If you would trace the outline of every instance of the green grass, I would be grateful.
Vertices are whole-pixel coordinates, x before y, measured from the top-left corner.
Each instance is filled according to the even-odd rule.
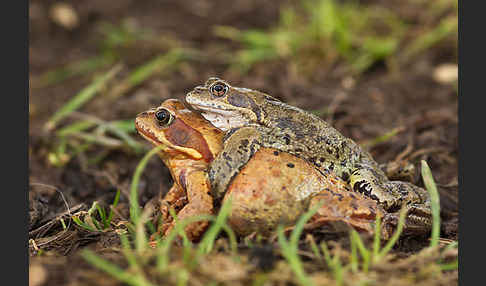
[[[130,135],[135,133],[134,119],[110,121],[104,121],[92,115],[87,115],[80,119],[57,130],[54,134],[53,148],[48,155],[48,159],[51,164],[58,167],[62,167],[73,158],[89,151],[96,151],[96,155],[87,156],[88,159],[87,164],[96,164],[109,154],[110,150],[119,149],[138,154],[147,149],[147,146],[138,142]]]
[[[325,261],[329,267],[334,278],[336,282],[336,285],[342,285],[343,281],[343,275],[345,274],[346,270],[347,269],[343,267],[340,257],[340,253],[338,251],[332,258],[326,243],[322,241],[321,245],[322,253],[323,253],[323,257]]]
[[[377,145],[388,141],[395,137],[398,134],[404,131],[405,129],[403,126],[402,127],[398,127],[391,130],[392,131],[387,132],[384,134],[370,140],[364,142],[360,144],[363,148],[368,149],[368,150]]]
[[[243,46],[235,55],[233,65],[245,73],[255,64],[262,61],[281,59],[296,63],[300,67],[313,69],[325,63],[330,65],[335,62],[346,62],[348,67],[354,72],[360,73],[364,71],[375,63],[385,59],[396,51],[404,31],[404,24],[393,13],[384,9],[372,8],[352,2],[344,3],[332,0],[320,0],[316,1],[303,1],[301,7],[286,7],[281,10],[280,17],[278,24],[267,31],[259,30],[247,30],[241,31],[232,27],[220,26],[214,29],[215,34],[239,43]],[[388,33],[379,34],[373,27],[377,25],[384,26]]]
[[[38,89],[43,88],[60,83],[68,79],[78,76],[86,75],[96,71],[100,69],[105,68],[111,65],[116,61],[115,57],[108,55],[101,55],[88,58],[69,63],[62,67],[47,71],[42,74],[38,77],[33,79],[33,88]]]
[[[297,277],[298,281],[303,285],[313,285],[313,283],[307,276],[304,269],[301,261],[298,254],[298,247],[299,239],[303,231],[304,226],[307,221],[315,214],[322,205],[322,203],[320,203],[301,216],[295,225],[289,240],[286,239],[284,233],[283,226],[279,226],[277,230],[279,244],[282,250],[281,249],[282,254],[289,264],[291,268]]]
[[[148,152],[142,159],[135,170],[131,183],[130,192],[130,216],[131,222],[135,225],[138,223],[140,214],[140,207],[138,201],[138,186],[140,177],[148,162],[152,157],[161,151],[164,147],[164,145],[159,145]]]
[[[89,85],[82,90],[57,111],[54,114],[46,123],[44,126],[44,129],[51,130],[55,128],[59,121],[78,109],[91,99],[96,95],[100,93],[98,92],[111,80],[112,80],[121,69],[121,66],[117,65],[108,72],[101,76],[97,78]]]
[[[123,79],[113,89],[108,96],[110,101],[111,101],[125,94],[146,81],[156,75],[160,76],[173,71],[181,63],[189,59],[197,58],[197,53],[191,50],[185,49],[175,48],[165,53],[157,55],[145,62],[141,64],[132,71]]]
[[[51,164],[58,167],[62,167],[74,157],[84,153],[89,150],[95,149],[93,145],[104,147],[98,154],[89,158],[88,163],[95,164],[99,162],[113,149],[123,149],[130,152],[140,153],[146,149],[145,145],[139,143],[129,135],[135,132],[134,119],[107,122],[95,115],[81,114],[77,112],[97,96],[103,93],[109,83],[113,83],[115,76],[120,73],[122,66],[117,64],[104,74],[96,78],[92,82],[71,98],[48,119],[43,128],[47,132],[55,132],[57,139],[53,142],[54,147],[48,155],[48,159]],[[142,84],[155,75],[162,75],[171,71],[184,61],[201,57],[197,52],[187,49],[174,48],[165,53],[158,55],[137,67],[125,77],[118,81],[102,99],[105,105],[110,104],[118,97],[125,94],[137,86]],[[59,125],[68,119],[78,119],[59,129]]]
[[[104,22],[100,23],[97,28],[97,32],[101,39],[98,44],[99,47],[97,55],[68,63],[61,67],[46,71],[40,75],[32,79],[32,88],[38,89],[61,83],[66,80],[78,76],[83,76],[91,74],[109,66],[123,59],[127,51],[138,49],[137,44],[143,43],[162,47],[169,46],[175,46],[167,43],[159,43],[162,36],[155,36],[151,31],[133,27],[129,20],[122,20],[119,24],[115,24]]]
[[[424,183],[430,195],[431,203],[431,209],[433,221],[432,227],[431,238],[430,246],[433,247],[439,245],[440,229],[440,205],[439,194],[434,180],[432,176],[432,173],[428,165],[425,160],[421,161],[422,168],[421,170]]]
[[[436,45],[448,37],[455,34],[457,35],[458,27],[458,20],[457,16],[450,16],[441,20],[436,26],[426,32],[422,34],[405,47],[403,54],[401,56],[401,61],[405,62],[410,60],[414,57]]]
[[[431,4],[415,3],[423,10],[427,9],[433,19],[447,15],[436,24],[424,23],[412,23],[408,20],[400,18],[396,13],[381,6],[361,4],[357,1],[315,0],[304,0],[295,5],[282,7],[278,22],[267,30],[257,29],[242,30],[229,26],[215,26],[214,31],[215,35],[239,43],[241,48],[235,52],[228,52],[225,56],[234,68],[243,73],[247,72],[256,64],[269,61],[282,60],[297,67],[300,73],[311,74],[316,68],[325,69],[337,64],[349,73],[358,75],[366,71],[376,63],[383,62],[393,65],[399,60],[403,64],[412,57],[424,52],[457,32],[457,13],[448,13],[456,1]]]
[[[128,232],[121,233],[122,253],[128,264],[127,269],[121,267],[116,264],[100,257],[91,251],[83,250],[83,257],[94,266],[104,271],[120,281],[130,285],[156,285],[162,282],[180,285],[186,285],[190,276],[194,273],[204,259],[214,253],[214,245],[220,233],[225,232],[228,238],[231,251],[231,257],[238,263],[243,259],[238,254],[237,238],[226,221],[231,212],[231,202],[227,200],[216,215],[203,215],[190,217],[177,222],[177,215],[173,214],[176,224],[172,232],[166,237],[156,239],[155,250],[149,246],[147,237],[150,233],[147,230],[148,213],[142,213],[138,201],[138,182],[149,159],[159,152],[161,148],[154,148],[144,156],[138,165],[132,179],[130,199],[130,207],[131,221],[127,224]],[[366,275],[372,271],[378,266],[388,262],[390,252],[397,242],[402,232],[406,216],[406,208],[400,210],[397,228],[391,237],[385,242],[381,237],[381,219],[378,217],[375,223],[375,234],[370,248],[355,230],[350,230],[350,255],[343,255],[346,251],[339,247],[330,249],[325,241],[318,246],[310,236],[310,248],[316,259],[321,265],[327,265],[329,274],[334,280],[336,285],[344,285],[348,276],[359,274],[361,278],[355,284],[365,285],[369,279]],[[279,226],[277,230],[277,236],[281,254],[295,275],[295,282],[301,285],[314,285],[315,281],[306,271],[306,264],[299,255],[301,238],[306,222],[313,216],[320,206],[320,204],[302,215],[294,226],[288,239],[285,234],[283,226]],[[430,170],[424,160],[422,166],[422,175],[426,186],[431,196],[433,223],[430,248],[437,248],[439,236],[437,230],[440,226],[438,194]],[[199,243],[195,245],[188,241],[184,231],[186,225],[203,220],[208,220],[212,222]],[[437,260],[436,265],[440,271],[457,270],[457,259],[453,261],[447,261]],[[175,242],[178,237],[182,238],[182,256],[174,259],[180,261],[175,264],[172,250]],[[97,223],[88,223],[89,226],[106,226],[102,219],[110,220],[112,215],[106,216],[94,204],[90,211],[98,210],[101,221]],[[258,285],[267,281],[268,277],[264,274],[259,274],[251,277],[254,284]],[[453,243],[442,250],[443,253],[457,247],[457,243]],[[155,265],[156,272],[146,270]]]
[[[403,229],[406,216],[406,208],[401,209],[397,228],[391,237],[381,249],[381,242],[380,231],[381,219],[378,217],[375,223],[375,233],[372,248],[368,249],[358,234],[355,230],[351,230],[350,236],[351,246],[351,253],[348,265],[342,265],[341,261],[338,253],[331,257],[330,253],[325,243],[321,244],[321,248],[324,255],[320,255],[316,246],[311,244],[313,251],[318,259],[324,259],[330,268],[337,285],[341,285],[344,273],[350,268],[354,273],[360,270],[367,274],[372,266],[380,263],[387,255],[396,243]],[[440,226],[440,208],[439,197],[435,183],[433,179],[431,171],[426,162],[422,160],[422,176],[427,189],[431,197],[432,223],[431,242],[429,248],[434,248],[438,247]],[[458,262],[457,257],[454,261],[447,263],[439,263],[441,270],[457,270]],[[443,253],[453,248],[457,248],[457,241],[444,248]],[[361,265],[359,261],[358,253],[361,258]]]
[[[94,266],[104,271],[118,280],[125,283],[129,285],[138,286],[149,286],[154,284],[150,283],[143,274],[138,271],[135,273],[126,271],[122,268],[117,265],[106,260],[100,257],[91,251],[86,250],[82,252],[83,258]],[[125,254],[125,256],[129,262],[130,266],[135,267],[139,270],[137,262],[133,260],[129,254]],[[124,248],[128,248],[128,246],[124,246]]]
[[[44,125],[45,132],[53,132],[56,138],[53,142],[54,149],[48,154],[48,160],[52,165],[60,167],[65,165],[72,158],[93,148],[94,145],[105,147],[97,156],[90,159],[89,163],[95,164],[101,160],[108,154],[110,149],[123,149],[137,153],[147,149],[144,145],[139,143],[130,136],[135,132],[134,119],[110,121],[106,121],[94,115],[80,113],[77,111],[90,101],[94,99],[100,92],[121,70],[121,66],[117,65],[109,71],[96,79],[69,100],[59,109],[54,114]],[[60,128],[58,127],[65,119],[78,119]]]
[[[127,261],[132,272],[132,275],[126,275],[126,271],[113,263],[101,258],[91,251],[87,250],[83,251],[82,255],[87,261],[121,281],[130,285],[153,285],[146,276],[144,269],[149,265],[152,256],[156,253],[156,268],[161,276],[166,275],[170,268],[170,250],[172,245],[179,236],[183,237],[184,242],[183,244],[185,256],[184,261],[187,269],[179,269],[176,276],[178,282],[184,284],[188,277],[188,273],[196,267],[199,259],[213,250],[215,241],[220,232],[223,231],[228,235],[232,252],[236,257],[237,251],[237,243],[236,236],[229,226],[226,224],[226,220],[231,211],[231,202],[227,201],[223,204],[217,216],[205,215],[193,216],[178,222],[171,233],[163,239],[156,240],[156,250],[151,249],[148,243],[146,227],[148,219],[148,214],[141,213],[140,207],[138,203],[138,184],[140,177],[144,170],[149,159],[158,153],[162,147],[156,147],[146,154],[138,164],[132,180],[130,198],[130,215],[131,219],[128,225],[129,235],[123,234],[120,236],[122,244],[122,251]],[[198,245],[196,249],[192,245],[185,236],[184,229],[187,225],[202,220],[208,220],[213,222]],[[93,231],[97,230],[90,225],[85,223],[81,225]],[[95,209],[94,205],[90,211]]]
[[[111,229],[111,224],[114,214],[114,210],[118,204],[120,196],[120,192],[118,189],[113,202],[110,206],[110,210],[108,214],[104,208],[100,206],[98,202],[93,202],[92,206],[87,212],[80,215],[76,215],[72,217],[73,221],[79,226],[89,231],[97,232],[109,230]],[[99,218],[98,220],[95,214],[97,210]],[[82,220],[81,215],[85,216]]]

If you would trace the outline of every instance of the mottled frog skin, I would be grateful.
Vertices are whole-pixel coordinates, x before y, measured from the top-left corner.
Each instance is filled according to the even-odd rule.
[[[386,213],[376,201],[351,191],[348,184],[330,171],[324,175],[311,164],[303,159],[276,149],[263,147],[254,152],[253,156],[239,171],[227,188],[222,202],[231,198],[232,210],[228,223],[240,236],[255,232],[268,235],[280,224],[291,226],[301,214],[319,203],[323,203],[309,223],[308,228],[327,226],[332,228],[344,224],[371,234],[374,230],[374,222],[377,217],[383,218],[382,236],[388,238],[394,226],[397,217]],[[181,219],[200,214],[214,214],[217,209],[213,203],[213,195],[208,171],[210,163],[222,150],[223,133],[208,122],[199,114],[186,109],[182,103],[170,98],[156,108],[140,113],[136,118],[135,123],[138,133],[154,145],[163,147],[159,154],[169,169],[175,183],[167,194],[160,199],[160,211],[164,222],[158,227],[158,231],[163,237],[173,229],[175,223],[169,214],[169,209],[173,209]],[[208,222],[198,222],[189,225],[185,230],[189,239],[198,240],[208,226]]]
[[[225,81],[212,76],[204,85],[196,87],[186,95],[186,101],[192,108],[201,111],[202,115],[215,126],[226,132],[223,151],[213,161],[210,172],[216,200],[224,196],[227,185],[260,147],[272,148],[289,153],[310,162],[323,174],[333,172],[350,184],[353,190],[377,201],[389,212],[397,212],[404,203],[409,211],[408,221],[416,224],[418,229],[429,228],[431,224],[430,204],[428,194],[425,190],[407,182],[389,180],[383,171],[369,153],[352,140],[344,136],[322,119],[308,112],[285,103],[267,94],[246,88],[234,87]]]

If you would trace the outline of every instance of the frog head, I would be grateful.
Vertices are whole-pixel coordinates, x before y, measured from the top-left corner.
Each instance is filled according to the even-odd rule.
[[[198,86],[186,95],[186,102],[196,109],[201,111],[203,116],[210,121],[214,125],[224,131],[234,128],[255,124],[263,123],[265,119],[265,113],[262,107],[266,102],[271,101],[279,102],[279,100],[259,91],[238,87],[234,87],[224,80],[214,77],[210,77],[203,86]]]
[[[180,159],[203,160],[208,163],[214,159],[214,155],[220,152],[223,133],[213,126],[197,113],[193,112],[185,107],[181,102],[175,99],[167,99],[160,106],[138,114],[135,120],[135,126],[138,133],[147,140],[156,146],[163,146],[159,154],[162,159]]]

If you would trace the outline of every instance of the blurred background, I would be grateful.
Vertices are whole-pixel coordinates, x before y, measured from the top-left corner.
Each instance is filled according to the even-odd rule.
[[[155,1],[148,0],[74,1],[31,0],[29,7],[30,96],[29,101],[29,181],[56,186],[61,189],[69,204],[89,203],[94,200],[111,202],[116,189],[121,190],[120,203],[127,203],[129,183],[136,165],[149,147],[134,131],[133,120],[137,113],[156,106],[168,98],[183,98],[185,93],[211,76],[223,77],[233,85],[261,90],[288,103],[315,113],[332,124],[345,135],[364,145],[380,163],[407,160],[418,166],[420,159],[427,160],[438,184],[443,206],[448,212],[450,223],[443,227],[453,239],[457,234],[457,164],[458,156],[457,133],[457,67],[458,5],[456,0],[341,0],[271,1],[241,0]],[[163,163],[153,159],[143,174],[140,187],[142,204],[159,192],[168,190],[171,180]],[[31,211],[39,201],[44,205],[31,220],[30,230],[51,215],[66,209],[57,192],[33,186],[30,195]]]

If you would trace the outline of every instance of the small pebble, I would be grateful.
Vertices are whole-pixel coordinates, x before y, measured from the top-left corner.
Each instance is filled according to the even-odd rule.
[[[79,18],[75,10],[70,4],[61,2],[62,3],[57,3],[52,6],[50,10],[50,17],[52,21],[64,28],[68,30],[71,30],[75,28],[79,25]]]
[[[458,80],[458,65],[456,64],[442,64],[435,68],[433,75],[434,80],[438,82],[443,84],[447,84],[452,83]]]

